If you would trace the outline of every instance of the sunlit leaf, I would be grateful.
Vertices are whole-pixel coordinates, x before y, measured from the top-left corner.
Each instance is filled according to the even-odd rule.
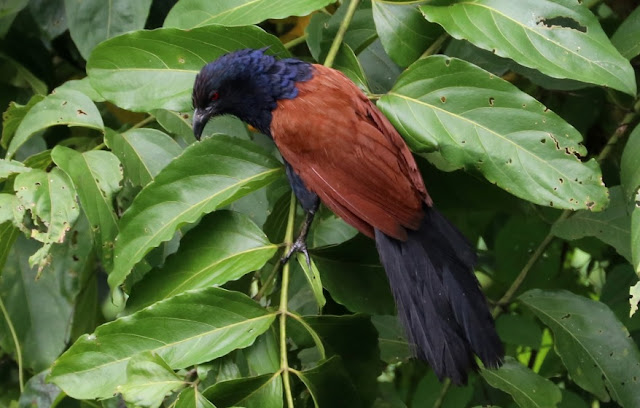
[[[244,215],[228,211],[218,211],[204,217],[196,227],[188,232],[181,242],[178,252],[168,258],[162,267],[151,272],[133,287],[127,306],[128,310],[134,311],[143,308],[156,301],[168,298],[188,290],[221,285],[228,281],[237,279],[249,272],[260,269],[275,253],[277,246],[269,242],[263,232]]]
[[[123,165],[125,176],[136,186],[144,186],[154,179],[157,174],[174,158],[180,154],[183,149],[171,138],[159,130],[144,128],[140,129],[134,129],[121,133],[113,131],[108,131],[105,136],[105,141],[107,145],[120,160]]]
[[[217,135],[190,146],[139,193],[120,221],[120,233],[116,241],[114,267],[109,276],[109,284],[113,289],[121,284],[134,266],[154,247],[172,238],[175,232],[181,225],[195,221],[204,214],[222,207],[247,194],[268,184],[282,174],[282,164],[251,143],[221,135]]]
[[[27,112],[17,128],[14,136],[9,143],[7,150],[6,158],[11,158],[19,148],[35,133],[48,127],[57,125],[80,126],[99,130],[103,130],[103,121],[94,103],[85,95],[77,91],[61,89],[63,90],[56,90],[34,105]]]
[[[45,98],[43,95],[34,95],[26,105],[20,105],[15,102],[11,102],[8,109],[2,115],[3,120],[2,127],[3,125],[2,137],[0,141],[1,146],[6,149],[9,145],[9,143],[14,135],[16,130],[30,109]]]
[[[516,2],[509,0],[476,0],[456,3],[445,6],[423,5],[419,7],[428,20],[442,25],[454,38],[467,40],[479,47],[493,52],[497,55],[510,58],[524,66],[536,69],[547,75],[557,78],[567,78],[609,87],[634,95],[636,91],[635,75],[629,61],[622,56],[611,43],[596,18],[588,8],[578,2],[570,0],[524,0]]]
[[[189,29],[212,24],[217,24],[227,26],[241,26],[255,24],[268,19],[280,19],[291,16],[304,16],[335,2],[335,0],[298,0],[294,1],[282,0],[219,0],[214,2],[206,0],[182,0],[173,7],[166,18],[164,26]]]
[[[267,311],[244,295],[217,288],[208,288],[186,293],[156,304],[132,315],[98,327],[93,334],[83,336],[55,362],[49,379],[74,398],[82,399],[111,397],[118,385],[123,384],[128,362],[136,354],[146,351],[156,352],[172,369],[183,368],[222,356],[235,349],[248,346],[269,327],[275,318],[275,314]]]
[[[5,179],[13,174],[17,174],[30,171],[31,169],[27,167],[21,162],[13,160],[8,160],[0,159],[0,180]]]
[[[268,52],[286,57],[287,52],[277,38],[254,26],[233,27],[207,26],[186,31],[172,28],[157,29],[152,31],[145,30],[128,33],[106,41],[97,46],[87,63],[87,70],[92,86],[105,98],[122,108],[135,111],[151,111],[157,109],[167,109],[180,112],[191,111],[191,95],[195,76],[205,64],[231,51],[244,48],[261,48],[269,46]]]
[[[456,168],[477,169],[491,182],[519,197],[538,204],[570,209],[603,209],[608,203],[607,190],[602,183],[600,170],[594,158],[583,164],[576,155],[584,156],[587,152],[580,143],[582,137],[574,128],[533,98],[517,89],[514,85],[464,61],[442,56],[432,56],[416,62],[401,75],[391,92],[381,98],[378,105],[415,151],[423,154],[437,149],[444,159]]]
[[[166,395],[184,385],[184,380],[173,372],[164,360],[157,355],[149,351],[145,351],[132,357],[129,361],[126,368],[126,382],[122,385],[117,387],[117,391],[121,393],[126,401],[137,405],[159,407]]]
[[[71,179],[76,187],[80,202],[84,211],[92,226],[91,230],[96,243],[98,253],[105,267],[109,268],[113,261],[113,249],[115,237],[118,232],[117,218],[113,206],[114,195],[120,190],[120,182],[122,178],[119,161],[112,153],[104,151],[92,151],[81,153],[63,146],[56,146],[51,154],[54,161]]]

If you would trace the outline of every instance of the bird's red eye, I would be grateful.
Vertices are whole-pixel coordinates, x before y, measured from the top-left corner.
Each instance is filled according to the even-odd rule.
[[[215,90],[212,94],[211,99],[212,100],[214,101],[219,99],[219,93],[216,91]]]

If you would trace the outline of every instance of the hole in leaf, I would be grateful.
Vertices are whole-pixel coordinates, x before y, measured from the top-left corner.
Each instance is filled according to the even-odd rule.
[[[494,106],[494,104],[495,98],[491,97],[489,99],[489,104],[490,106]]]
[[[537,25],[546,27],[551,29],[555,29],[564,28],[573,29],[585,33],[587,32],[587,28],[579,23],[579,22],[569,17],[559,16],[558,17],[548,18],[542,18],[538,20]]]
[[[445,103],[446,102],[446,98],[445,96],[441,96],[440,99],[442,103]]]
[[[562,319],[567,319],[571,317],[571,314],[568,313],[566,314],[565,315],[560,318]]]

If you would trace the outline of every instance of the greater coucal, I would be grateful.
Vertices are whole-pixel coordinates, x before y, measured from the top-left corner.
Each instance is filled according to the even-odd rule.
[[[414,159],[403,139],[387,119],[355,84],[339,71],[291,58],[277,59],[261,50],[245,49],[227,54],[206,65],[196,77],[192,96],[194,108],[193,128],[196,138],[200,139],[204,126],[211,117],[226,114],[234,115],[273,139],[285,162],[288,179],[307,216],[300,235],[293,247],[306,253],[306,234],[320,200],[341,218],[367,236],[374,238],[394,296],[399,316],[418,357],[428,362],[439,378],[450,377],[455,384],[465,384],[469,370],[477,369],[474,352],[488,368],[500,366],[503,348],[474,272],[476,254],[464,236],[434,208]]]

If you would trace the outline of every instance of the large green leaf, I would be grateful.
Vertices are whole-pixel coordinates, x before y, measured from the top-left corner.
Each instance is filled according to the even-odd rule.
[[[371,320],[379,334],[378,340],[380,351],[380,359],[388,363],[396,363],[400,360],[408,359],[411,355],[411,349],[399,320],[394,316],[378,316],[371,316]]]
[[[13,174],[17,174],[30,171],[32,169],[25,166],[22,162],[11,160],[0,159],[0,181],[8,177]]]
[[[520,408],[551,408],[556,407],[561,400],[562,396],[560,388],[547,379],[540,376],[529,369],[510,356],[507,356],[502,366],[496,370],[482,370],[481,374],[488,384],[510,394],[517,403]]]
[[[24,227],[30,231],[31,237],[43,243],[43,247],[30,257],[31,266],[37,264],[40,270],[51,261],[49,252],[53,243],[62,243],[80,213],[76,199],[76,190],[67,175],[57,167],[48,172],[36,169],[26,173],[22,173],[17,176],[14,183],[17,198],[22,206],[27,210],[30,215],[32,227]]]
[[[621,186],[610,187],[610,193],[611,203],[607,209],[601,212],[595,213],[585,210],[577,212],[567,219],[560,220],[554,223],[552,229],[552,233],[557,236],[564,239],[571,240],[582,238],[586,236],[593,236],[614,247],[618,253],[630,261],[632,260],[631,249],[631,221],[627,209],[628,205],[624,199]]]
[[[183,386],[185,381],[173,371],[161,357],[149,351],[147,351],[133,356],[129,361],[126,370],[126,382],[117,388],[118,392],[122,393],[124,400],[135,405],[159,407],[167,394]]]
[[[443,31],[438,25],[427,22],[418,9],[418,3],[395,3],[384,0],[372,0],[373,16],[378,34],[386,52],[393,61],[399,65],[405,67],[416,61]]]
[[[271,387],[280,380],[280,373],[277,372],[272,374],[266,374],[254,377],[235,379],[219,382],[204,390],[203,395],[219,408],[232,407],[257,408],[283,408],[283,401],[282,397],[278,398],[276,395],[270,394],[263,395],[263,398],[255,398]]]
[[[524,66],[536,69],[554,78],[568,78],[613,88],[632,95],[636,93],[635,75],[629,61],[622,56],[611,43],[596,18],[588,8],[573,0],[521,0],[516,2],[509,0],[473,0],[442,6],[424,5],[419,7],[428,20],[442,25],[454,38],[467,40],[479,47],[493,52],[497,55],[510,58]]]
[[[637,159],[640,157],[640,124],[634,128],[629,137],[623,151],[620,168],[620,179],[622,187],[624,190],[624,201],[630,201],[634,198],[636,190],[640,187],[640,160]]]
[[[175,404],[175,408],[217,408],[202,395],[196,386],[185,389],[181,392],[178,397]]]
[[[130,311],[141,309],[156,301],[168,298],[188,290],[223,284],[230,280],[236,280],[248,272],[260,269],[276,252],[277,246],[269,242],[263,232],[245,215],[229,211],[218,211],[204,217],[197,227],[189,231],[181,242],[178,252],[168,258],[162,268],[157,269],[145,275],[143,279],[133,287],[127,306]]]
[[[464,61],[442,56],[432,56],[416,62],[401,75],[391,92],[381,98],[378,105],[402,134],[413,149],[421,153],[438,150],[444,159],[456,168],[477,169],[491,182],[519,197],[538,204],[570,209],[583,209],[600,210],[608,203],[607,191],[602,182],[600,169],[595,160],[582,163],[576,155],[585,156],[586,150],[580,143],[582,137],[574,128],[533,98],[517,89],[514,85]]]
[[[305,16],[336,1],[334,0],[299,0],[295,1],[281,0],[219,0],[214,2],[206,0],[182,0],[173,7],[167,16],[163,26],[190,29],[206,25],[217,24],[227,26],[239,26],[255,24],[268,19],[280,19],[291,16]]]
[[[114,267],[109,276],[109,285],[114,288],[121,284],[137,262],[154,247],[172,238],[175,232],[181,225],[195,221],[204,214],[226,205],[243,196],[268,184],[280,176],[282,172],[281,164],[252,143],[221,135],[217,135],[190,146],[137,195],[131,206],[125,213],[120,222],[120,233],[116,241]]]
[[[362,406],[355,387],[349,378],[342,364],[340,357],[334,356],[311,369],[295,373],[309,390],[316,408],[325,408],[344,407],[357,408]]]
[[[68,288],[74,285],[73,271],[61,269],[52,273],[46,273],[36,280],[37,269],[29,266],[28,257],[38,249],[37,241],[27,239],[20,233],[11,249],[0,279],[0,295],[15,329],[18,340],[21,346],[24,366],[36,371],[44,370],[53,362],[66,347],[69,334],[69,328],[73,314],[73,302],[61,288]],[[9,353],[15,353],[15,347],[5,320],[3,317],[0,321],[0,348]],[[6,236],[2,236],[3,244]]]
[[[11,26],[13,21],[18,13],[25,7],[26,7],[29,2],[28,0],[4,0],[0,5],[0,37],[4,37],[8,31]]]
[[[103,130],[103,123],[102,118],[96,106],[87,96],[80,92],[72,90],[58,89],[31,107],[22,120],[8,146],[6,157],[11,158],[19,148],[35,133],[46,128],[57,125],[80,126],[99,130]]]
[[[218,288],[208,288],[186,293],[156,304],[132,315],[98,327],[93,334],[83,336],[55,362],[49,379],[57,384],[71,397],[81,399],[110,397],[124,380],[128,362],[136,354],[146,351],[152,351],[162,358],[172,369],[183,368],[222,356],[235,349],[248,346],[270,326],[276,315],[267,311],[244,295]]]
[[[69,29],[66,22],[65,13],[64,0],[31,0],[29,3],[29,10],[34,19],[38,24],[41,30],[46,33],[49,39],[53,39]]]
[[[57,402],[61,399],[62,390],[54,384],[46,383],[46,377],[49,373],[49,369],[32,376],[25,385],[24,392],[20,395],[19,406],[21,408],[30,408],[41,407],[45,408],[50,407],[55,407]]]
[[[287,56],[287,52],[277,38],[254,26],[234,27],[206,26],[186,31],[172,28],[159,29],[151,31],[134,31],[106,41],[97,46],[87,63],[87,72],[93,87],[108,100],[125,109],[136,111],[151,111],[155,109],[166,109],[183,112],[191,109],[191,94],[195,76],[205,64],[231,51],[244,48],[256,48],[269,47],[268,52]]]
[[[134,185],[143,187],[154,179],[157,174],[174,158],[180,154],[182,149],[171,137],[158,130],[147,128],[133,129],[123,133],[108,131],[105,136],[105,141],[107,145],[120,160],[123,165],[125,175]]]
[[[572,379],[576,384],[595,395],[602,401],[609,401],[610,396],[622,406],[631,407],[640,405],[640,395],[638,384],[640,380],[640,352],[625,328],[606,305],[565,291],[547,292],[535,289],[525,293],[518,298],[541,319],[553,332],[555,348],[567,368]]]
[[[104,151],[91,151],[82,153],[62,146],[56,146],[51,154],[54,161],[71,179],[76,187],[80,202],[84,211],[92,226],[91,230],[96,244],[96,248],[105,268],[110,268],[113,261],[113,249],[115,238],[118,232],[118,222],[113,206],[114,195],[120,190],[120,182],[122,178],[119,161],[112,153]]]
[[[105,0],[65,0],[66,17],[72,39],[83,57],[87,59],[96,45],[110,38],[129,31],[143,28],[148,15],[152,0],[137,0],[133,2],[126,0],[108,0],[105,4]]]
[[[394,314],[395,306],[389,287],[387,278],[383,268],[380,264],[378,256],[372,241],[362,236],[357,237],[340,245],[319,250],[312,250],[311,255],[320,273],[324,287],[328,290],[335,301],[347,307],[350,311],[372,314]]]
[[[611,42],[615,45],[619,52],[627,59],[631,59],[640,54],[640,7],[636,7],[636,9],[628,15],[623,23],[619,26],[617,30],[611,38]]]

